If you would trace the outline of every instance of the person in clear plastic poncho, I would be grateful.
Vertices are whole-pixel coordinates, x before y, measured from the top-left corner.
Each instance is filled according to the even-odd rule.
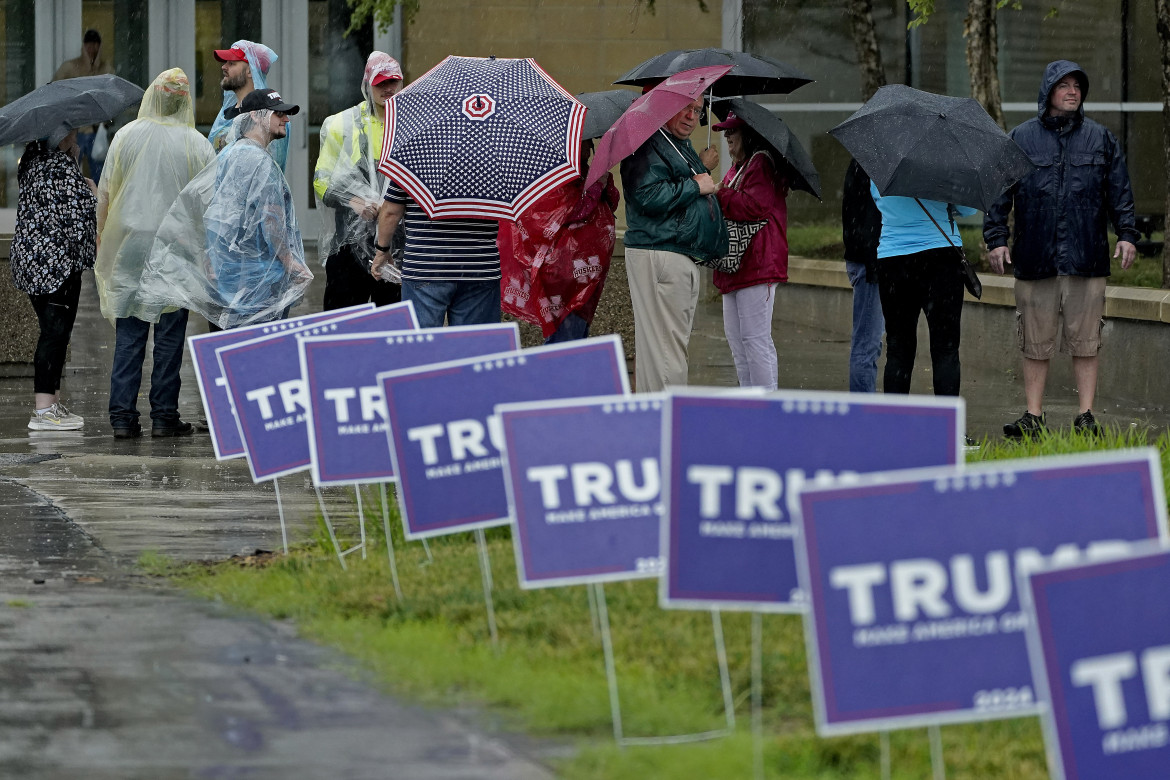
[[[116,343],[112,369],[109,408],[110,421],[117,438],[133,438],[141,433],[136,406],[151,317],[142,318],[136,298],[158,226],[182,189],[215,157],[210,143],[196,131],[188,79],[182,69],[174,68],[161,73],[144,93],[137,118],[121,129],[111,144],[98,188],[97,222],[100,239],[95,272],[102,314],[116,327]],[[150,398],[153,435],[190,434],[191,426],[179,420],[178,400],[187,310],[179,309],[159,314],[155,326]]]
[[[400,301],[401,285],[371,277],[369,271],[373,258],[377,214],[386,186],[386,178],[376,170],[382,149],[386,101],[403,87],[403,79],[400,64],[386,53],[374,51],[367,60],[361,84],[363,102],[323,120],[320,135],[320,153],[314,175],[314,186],[322,228],[319,240],[319,254],[326,268],[327,277],[323,309],[330,310],[373,301],[378,306]],[[395,241],[401,244],[405,237],[401,229],[395,233]]]
[[[246,40],[240,40],[233,43],[229,49],[213,51],[213,55],[221,64],[222,79],[220,85],[223,90],[223,103],[209,133],[209,138],[217,154],[234,138],[231,130],[232,122],[230,117],[226,115],[229,110],[239,105],[243,98],[253,90],[267,88],[266,78],[271,66],[278,60],[278,55],[266,45]],[[287,135],[270,143],[268,150],[283,172],[286,168],[289,142]]]
[[[302,240],[288,183],[266,148],[271,141],[284,135],[289,115],[299,112],[298,106],[286,104],[275,90],[256,90],[244,98],[238,118],[234,118],[233,137],[222,153],[182,191],[160,226],[140,290],[140,306],[149,307],[179,306],[200,312],[217,330],[282,319],[292,305],[301,299],[313,276],[305,264]]]

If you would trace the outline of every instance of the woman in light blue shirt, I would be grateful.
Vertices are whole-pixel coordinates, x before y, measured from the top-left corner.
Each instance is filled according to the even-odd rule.
[[[925,314],[929,330],[933,388],[936,395],[959,396],[960,376],[959,346],[964,287],[960,255],[962,244],[955,217],[975,215],[976,209],[929,200],[897,196],[883,197],[871,182],[871,192],[882,217],[882,229],[878,249],[879,291],[886,325],[887,351],[883,388],[886,393],[909,393],[917,345],[917,327],[920,314]]]

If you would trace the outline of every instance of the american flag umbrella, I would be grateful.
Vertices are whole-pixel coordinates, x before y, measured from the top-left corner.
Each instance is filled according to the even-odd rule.
[[[450,56],[386,102],[386,130],[378,169],[399,184],[432,217],[467,217],[489,219],[515,219],[545,193],[580,175],[579,152],[586,107],[560,86],[533,60]]]

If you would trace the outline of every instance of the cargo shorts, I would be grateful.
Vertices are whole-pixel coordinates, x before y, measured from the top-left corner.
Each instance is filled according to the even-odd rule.
[[[1059,276],[1040,280],[1015,280],[1017,340],[1024,357],[1036,360],[1049,360],[1055,355],[1058,331],[1060,335],[1060,352],[1075,357],[1095,357],[1101,348],[1106,281],[1106,277]]]

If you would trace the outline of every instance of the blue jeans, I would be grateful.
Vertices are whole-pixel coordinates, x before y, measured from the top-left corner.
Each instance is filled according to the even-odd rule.
[[[500,280],[423,282],[404,279],[402,285],[402,301],[412,301],[420,328],[442,327],[445,321],[451,326],[499,323],[501,314]]]
[[[846,261],[847,274],[853,289],[853,314],[849,374],[849,392],[876,392],[877,362],[880,356],[882,336],[885,326],[882,312],[878,283],[865,280],[865,264]]]
[[[154,426],[170,427],[179,423],[178,399],[181,385],[180,370],[182,364],[185,332],[188,318],[187,309],[162,315],[158,323],[154,325],[153,365],[150,386],[151,419]],[[109,418],[113,428],[132,428],[138,421],[137,399],[139,392],[150,323],[132,317],[116,319],[116,341],[111,378],[109,405]]]
[[[588,338],[590,324],[581,317],[575,313],[570,313],[560,324],[554,332],[543,343],[548,344],[559,343]]]
[[[89,176],[96,184],[100,182],[101,173],[104,167],[104,161],[97,161],[92,158],[92,150],[96,137],[96,133],[83,133],[79,132],[77,138],[78,145],[81,159],[87,163],[89,172]],[[99,132],[106,132],[104,127],[99,126]]]

